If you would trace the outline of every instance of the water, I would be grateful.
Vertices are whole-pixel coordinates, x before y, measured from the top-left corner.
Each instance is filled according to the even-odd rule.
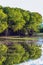
[[[25,62],[18,65],[43,65],[43,42],[43,38],[39,37],[37,43],[38,44],[42,45],[42,47],[41,45],[42,53],[41,57],[35,60],[30,60],[26,62]]]
[[[7,37],[5,41],[5,39],[3,40],[2,38],[3,41],[0,41],[1,44],[1,42],[4,43],[8,44],[13,41],[14,42],[20,42],[20,43],[24,42],[28,44],[29,43],[33,43],[33,42],[38,44],[41,45],[42,53],[41,57],[35,60],[29,60],[29,61],[18,64],[16,65],[43,65],[43,37],[39,37],[37,38],[38,40],[37,41],[33,41],[25,40],[7,40]],[[1,39],[0,39],[0,40],[1,40]]]

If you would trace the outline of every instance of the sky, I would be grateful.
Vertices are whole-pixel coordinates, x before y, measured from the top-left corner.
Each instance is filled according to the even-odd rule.
[[[16,7],[20,8],[31,11],[34,12],[32,11],[39,12],[43,17],[43,0],[0,0],[0,5],[5,6]]]

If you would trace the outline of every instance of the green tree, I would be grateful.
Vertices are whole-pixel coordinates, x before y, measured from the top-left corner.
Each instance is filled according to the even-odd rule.
[[[42,22],[42,18],[41,14],[40,14],[36,12],[31,12],[23,10],[21,10],[21,12],[23,16],[23,17],[26,22],[24,26],[21,30],[20,32],[24,34],[25,35],[31,35],[35,32],[39,32],[39,26]]]
[[[25,21],[26,22],[24,26],[21,30],[21,33],[25,34],[23,35],[28,35],[28,32],[27,25],[29,25],[30,21],[30,12],[29,11],[21,10],[21,12],[23,16],[23,18]]]
[[[4,10],[0,9],[0,33],[1,33],[8,27],[7,20],[7,15],[2,11]]]
[[[26,24],[30,22],[29,19],[30,21],[30,12],[29,11],[21,10],[21,12],[25,21],[26,21]]]
[[[7,7],[5,9],[4,7],[4,11],[8,16],[8,24],[11,29],[13,29],[14,32],[19,30],[22,29],[25,24],[25,20],[24,20],[22,15],[19,9],[15,8],[16,9]]]
[[[0,9],[2,9],[3,8],[0,4]]]
[[[39,31],[38,27],[39,29],[39,26],[42,22],[42,17],[39,13],[33,12],[32,14],[31,12],[30,22],[31,23],[27,24],[26,29],[28,31],[28,35],[29,33],[32,34],[35,32],[38,32]]]
[[[1,25],[0,29],[0,33],[4,31],[6,29],[8,28],[6,27],[10,28],[15,32],[21,31],[19,32],[25,35],[30,35],[31,33],[31,36],[34,32],[38,32],[39,28],[39,26],[42,22],[42,18],[41,14],[40,14],[36,12],[32,12],[24,10],[19,8],[15,8],[5,7],[2,8],[2,6],[0,6],[0,27]]]

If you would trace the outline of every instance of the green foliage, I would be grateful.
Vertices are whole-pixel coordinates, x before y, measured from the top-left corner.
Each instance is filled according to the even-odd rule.
[[[5,12],[8,16],[8,24],[11,29],[13,29],[14,32],[19,30],[22,29],[25,24],[25,20],[24,20],[22,15],[19,9],[16,9],[7,7],[5,8],[4,9]]]
[[[7,22],[7,15],[2,11],[4,10],[0,9],[0,33],[1,33],[8,27]]]
[[[22,10],[21,12],[25,21],[27,22],[25,23],[29,23],[30,17],[30,12],[28,11]]]
[[[0,9],[2,9],[3,8],[0,4]]]
[[[32,12],[24,10],[19,8],[15,8],[5,7],[0,6],[0,33],[1,33],[5,30],[9,28],[13,30],[15,32],[21,31],[22,34],[26,34],[26,32],[28,36],[31,32],[32,35],[34,32],[38,32],[38,28],[39,26],[42,22],[42,17],[39,13],[35,12]],[[19,32],[18,34],[20,34]]]
[[[42,21],[42,16],[38,13],[35,12],[31,13],[30,25],[29,27],[28,25],[29,28],[37,32],[38,30],[38,28]]]
[[[26,11],[22,11],[22,12],[24,19],[26,22],[25,26],[21,29],[21,32],[26,35],[32,34],[31,35],[35,32],[39,32],[39,26],[42,22],[42,17],[39,13],[35,12],[31,12],[33,13]]]

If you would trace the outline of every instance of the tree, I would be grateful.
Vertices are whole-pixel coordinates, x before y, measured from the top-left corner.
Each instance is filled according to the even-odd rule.
[[[0,29],[0,33],[4,31],[6,29],[10,28],[10,29],[14,31],[14,33],[20,31],[20,35],[22,33],[24,35],[31,35],[35,32],[38,32],[39,30],[39,26],[42,22],[42,18],[41,14],[40,14],[36,12],[32,12],[24,10],[19,8],[15,8],[5,7],[2,8],[2,6],[0,6],[0,27],[1,25]],[[2,20],[2,18],[3,18],[3,19]],[[3,22],[3,23],[2,24],[2,22]],[[7,28],[7,27],[8,27],[9,28]]]
[[[2,9],[3,8],[0,4],[0,9]]]
[[[21,12],[25,21],[27,22],[25,23],[29,23],[30,21],[29,22],[30,18],[30,12],[29,11],[21,10]]]
[[[25,35],[31,35],[35,32],[38,32],[39,30],[39,26],[42,22],[42,17],[39,13],[35,12],[31,12],[23,10],[21,10],[23,17],[26,22],[24,26],[21,30],[20,32],[24,34]]]
[[[21,30],[21,33],[24,35],[28,35],[28,31],[27,26],[30,22],[30,12],[29,11],[21,10],[21,12],[23,16],[23,18],[26,22],[24,26]]]
[[[27,29],[29,34],[33,34],[34,32],[38,32],[40,30],[38,28],[39,26],[42,22],[42,16],[38,13],[35,12],[31,13],[30,21],[29,25],[28,23],[26,29]]]
[[[24,20],[22,15],[19,9],[15,8],[16,9],[7,7],[5,9],[4,7],[4,11],[8,16],[8,24],[11,29],[13,29],[14,32],[19,30],[22,29],[25,24],[25,20]]]
[[[7,21],[7,15],[4,13],[2,9],[0,9],[0,33],[1,33],[6,29],[7,29],[8,26]]]

